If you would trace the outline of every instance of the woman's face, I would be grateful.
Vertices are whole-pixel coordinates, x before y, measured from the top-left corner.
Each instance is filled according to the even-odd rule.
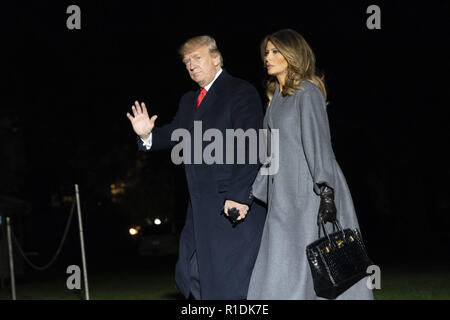
[[[280,77],[285,77],[287,73],[288,64],[285,58],[281,54],[271,41],[268,41],[266,46],[265,57],[265,66],[266,64],[268,75],[275,76],[280,79]]]

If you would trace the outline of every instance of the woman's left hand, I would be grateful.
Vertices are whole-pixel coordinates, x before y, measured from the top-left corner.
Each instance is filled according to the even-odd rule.
[[[332,222],[336,220],[336,216],[337,210],[334,201],[334,193],[333,189],[327,186],[322,186],[320,189],[320,196],[321,200],[319,208],[317,224],[320,225],[321,223]]]

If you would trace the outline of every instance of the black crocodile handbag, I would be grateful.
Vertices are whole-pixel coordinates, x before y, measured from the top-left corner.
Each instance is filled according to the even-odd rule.
[[[338,220],[333,220],[333,233],[328,234],[323,222],[321,226],[325,236],[321,238],[319,229],[319,239],[307,246],[306,252],[313,279],[314,289],[317,296],[329,299],[334,299],[367,275],[367,268],[373,264],[367,253],[358,229],[346,229],[342,230]],[[338,231],[334,230],[336,226]]]

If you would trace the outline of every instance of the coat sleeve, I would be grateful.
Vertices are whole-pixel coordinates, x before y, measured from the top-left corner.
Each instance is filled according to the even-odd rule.
[[[263,175],[259,172],[252,186],[252,193],[253,197],[258,199],[267,204],[268,200],[268,180],[269,176],[267,175]]]
[[[306,88],[299,97],[297,105],[299,109],[301,134],[302,143],[305,156],[314,184],[314,190],[318,195],[320,191],[318,184],[325,184],[334,189],[335,185],[334,169],[335,157],[332,149],[329,125],[325,101],[320,89],[314,86]]]
[[[245,132],[250,129],[256,130],[256,146],[250,147],[248,141],[245,143],[245,164],[237,164],[236,160],[237,148],[235,143],[235,161],[232,168],[230,182],[228,190],[226,194],[226,199],[249,205],[253,203],[253,196],[251,192],[251,188],[260,167],[256,158],[256,163],[250,163],[250,152],[258,152],[258,145],[259,131],[262,127],[263,121],[263,111],[259,95],[255,88],[249,85],[246,85],[234,94],[234,98],[231,109],[231,113],[232,125],[234,130],[241,129]],[[255,154],[257,159],[258,153]],[[243,153],[243,150],[238,151]]]

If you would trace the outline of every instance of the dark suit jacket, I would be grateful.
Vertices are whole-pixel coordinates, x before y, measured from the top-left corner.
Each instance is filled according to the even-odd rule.
[[[258,251],[265,219],[265,208],[252,200],[251,187],[260,166],[259,164],[248,164],[248,155],[245,164],[226,164],[226,150],[225,145],[226,129],[261,129],[263,122],[263,111],[258,93],[254,87],[247,82],[233,77],[223,70],[222,74],[216,79],[197,110],[194,109],[199,91],[188,92],[181,98],[176,116],[171,123],[153,130],[152,145],[151,151],[173,147],[179,141],[171,141],[172,132],[176,129],[182,128],[191,132],[191,164],[184,163],[189,193],[189,200],[185,225],[181,234],[179,253],[175,278],[179,289],[187,298],[190,291],[190,260],[196,252],[198,264],[202,299],[246,299],[250,277]],[[210,128],[219,129],[224,139],[223,164],[216,164],[194,164],[194,121],[201,121],[203,133]],[[235,226],[221,213],[226,199],[247,204],[251,207],[245,220]],[[202,152],[210,142],[204,141],[201,147]],[[139,147],[143,150],[142,143],[139,138]],[[249,149],[246,143],[246,155]],[[236,160],[236,148],[233,156]]]

